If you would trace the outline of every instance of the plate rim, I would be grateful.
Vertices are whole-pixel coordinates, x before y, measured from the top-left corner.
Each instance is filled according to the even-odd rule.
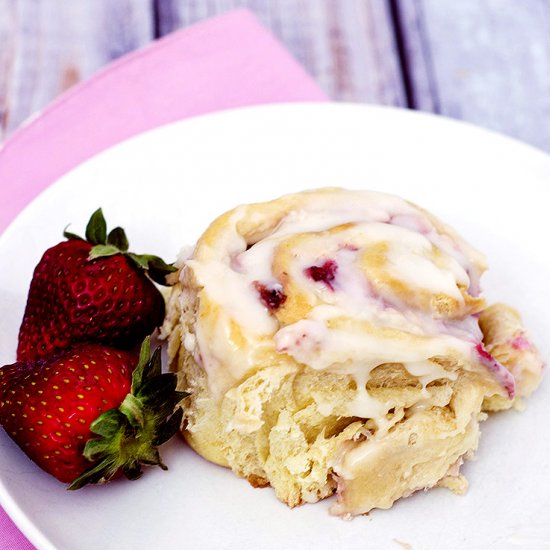
[[[436,113],[412,109],[398,106],[347,102],[333,102],[299,101],[295,102],[284,102],[242,106],[241,107],[225,109],[168,122],[129,137],[95,153],[44,187],[21,209],[17,215],[0,234],[0,246],[5,236],[13,231],[13,227],[18,225],[21,217],[26,215],[27,210],[33,207],[34,203],[60,181],[68,177],[105,154],[110,154],[114,150],[129,143],[149,139],[149,136],[178,127],[206,123],[211,119],[221,119],[226,117],[238,116],[242,113],[278,110],[341,110],[356,109],[374,113],[390,113],[394,116],[403,116],[418,120],[428,121],[432,124],[440,124],[453,126],[462,131],[468,132],[473,131],[480,136],[484,135],[490,139],[495,139],[508,146],[519,147],[529,154],[535,155],[544,161],[550,162],[550,153],[534,145],[524,142],[519,139],[489,128],[483,127],[471,122]]]

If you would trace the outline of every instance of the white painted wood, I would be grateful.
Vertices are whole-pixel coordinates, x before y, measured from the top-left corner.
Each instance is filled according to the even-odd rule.
[[[338,100],[371,102],[392,105],[403,105],[405,101],[389,8],[386,0],[157,0],[161,35],[211,16],[240,7],[248,7],[274,33],[312,75],[331,98]]]
[[[12,24],[12,16],[10,0],[0,0],[0,140],[7,121],[10,97],[9,88],[9,83],[6,77],[11,72],[11,68],[15,58],[14,43],[15,35],[9,31]]]
[[[0,0],[0,139],[20,125],[29,116],[38,111],[58,95],[75,83],[91,74],[111,60],[148,42],[153,38],[153,24],[151,0],[41,0],[37,2],[22,0]]]
[[[550,150],[550,125],[545,124],[550,111],[550,2],[545,0],[96,0],[0,0],[0,139],[75,82],[90,75],[109,61],[150,41],[156,33],[163,34],[238,7],[248,7],[279,38],[333,99],[399,105],[407,104],[405,81],[408,85],[410,104],[416,108],[448,115],[501,131]],[[395,29],[401,29],[405,54],[400,64]],[[400,17],[396,28],[390,8],[392,3]]]
[[[398,4],[408,57],[408,68],[415,107],[424,110],[434,111],[506,133],[550,151],[550,75],[550,2],[543,0],[399,0]]]

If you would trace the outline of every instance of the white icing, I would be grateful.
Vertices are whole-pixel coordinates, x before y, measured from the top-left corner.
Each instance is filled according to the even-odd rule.
[[[445,379],[456,380],[457,376],[456,372],[447,371],[436,362],[427,360],[428,361],[410,362],[404,363],[406,370],[412,375],[418,378],[424,388],[430,383],[439,379]]]
[[[196,338],[194,334],[187,332],[184,335],[183,342],[184,348],[189,352],[193,352],[195,348],[196,344]]]
[[[220,305],[220,309],[224,311],[229,319],[234,319],[237,323],[256,334],[271,334],[277,329],[277,323],[258,299],[258,294],[252,284],[254,279],[246,275],[234,271],[229,265],[219,262],[199,262],[192,260],[187,262],[187,266],[192,269],[198,284],[206,289],[210,300]]]
[[[358,327],[349,326],[342,329],[329,329],[320,321],[308,320],[299,321],[278,331],[274,338],[278,351],[292,356],[297,361],[317,370],[328,370],[344,373],[354,373],[361,364],[360,370],[371,370],[382,363],[401,362],[420,362],[435,356],[445,356],[454,352],[463,355],[469,354],[472,346],[468,343],[450,336],[442,335],[437,337],[429,336],[410,336],[401,338],[395,333],[385,334],[365,332]]]
[[[369,396],[365,386],[372,369],[383,363],[401,362],[424,386],[437,379],[451,376],[429,358],[452,354],[469,360],[481,335],[476,319],[470,316],[455,319],[441,318],[414,303],[398,288],[407,288],[413,296],[444,295],[463,306],[464,299],[459,287],[476,286],[483,266],[482,256],[460,239],[441,232],[421,210],[397,197],[380,193],[336,191],[309,195],[308,200],[286,213],[271,232],[250,247],[237,229],[240,220],[258,217],[258,224],[266,221],[246,207],[240,207],[231,214],[213,244],[203,245],[186,264],[210,301],[220,307],[215,318],[206,329],[200,316],[196,321],[195,355],[200,357],[212,387],[223,393],[255,367],[255,358],[264,351],[278,353],[310,368],[353,375],[358,383],[357,397],[349,406],[350,414],[375,419],[382,426],[389,407]],[[285,274],[310,305],[303,318],[285,326],[280,326],[275,314],[261,301],[257,282],[269,288],[281,288],[274,269],[274,260],[286,253]],[[308,274],[308,268],[322,266],[328,260],[337,266],[334,280],[328,283],[314,280]],[[229,337],[232,323],[237,323],[248,343],[236,347]],[[365,254],[375,246],[383,251],[381,261],[365,259]],[[379,280],[383,275],[390,283]]]
[[[178,253],[177,258],[175,263],[176,267],[180,268],[184,265],[185,261],[191,258],[193,251],[194,247],[190,245],[183,245]]]

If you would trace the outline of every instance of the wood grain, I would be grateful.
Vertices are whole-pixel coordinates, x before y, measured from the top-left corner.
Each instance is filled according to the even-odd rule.
[[[550,3],[544,0],[462,0],[458,2],[442,2],[438,0],[397,0],[399,14],[398,29],[402,34],[406,57],[406,75],[414,108],[436,112],[503,132],[550,151],[550,125],[544,123],[550,114]]]
[[[28,117],[42,108],[59,94],[80,80],[88,76],[111,60],[148,42],[153,38],[154,27],[151,0],[72,0],[68,1],[50,0],[31,1],[23,0],[0,0],[0,139],[19,125]]]
[[[240,7],[249,8],[278,37],[333,99],[405,106],[443,114],[504,132],[550,151],[550,125],[544,124],[550,112],[550,2],[545,0],[121,0],[0,0],[0,140],[74,83],[88,76],[113,59],[158,37],[201,20]]]
[[[330,97],[337,100],[370,102],[391,105],[405,105],[405,98],[388,2],[383,0],[167,0],[156,0],[155,5],[157,10],[158,32],[163,35],[208,17],[241,7],[249,8],[283,43],[312,75]]]
[[[2,137],[3,131],[7,124],[10,90],[7,75],[11,73],[13,64],[15,60],[15,56],[13,40],[10,40],[10,22],[9,0],[0,0],[0,17],[0,141]]]

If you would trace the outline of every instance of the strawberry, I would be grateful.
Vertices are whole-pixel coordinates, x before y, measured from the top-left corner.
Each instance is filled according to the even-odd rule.
[[[165,308],[163,297],[152,281],[165,284],[165,276],[176,269],[156,256],[135,254],[128,251],[128,241],[122,228],[117,227],[108,234],[103,212],[99,208],[92,216],[86,228],[86,240],[65,231],[64,236],[68,239],[47,250],[36,267],[32,278],[25,311],[19,334],[17,357],[19,361],[34,360],[41,357],[48,357],[76,342],[94,341],[125,348],[133,348],[163,322]]]
[[[147,337],[142,346],[139,358],[132,353],[95,343],[79,344],[50,358],[19,362],[0,368],[0,424],[27,455],[43,469],[61,481],[70,483],[69,489],[79,488],[88,483],[99,483],[107,481],[123,472],[130,480],[141,476],[141,464],[156,465],[166,469],[160,458],[157,446],[168,440],[179,428],[182,416],[182,409],[173,410],[186,394],[175,391],[176,375],[172,373],[161,374],[160,347],[150,356],[150,343]]]

